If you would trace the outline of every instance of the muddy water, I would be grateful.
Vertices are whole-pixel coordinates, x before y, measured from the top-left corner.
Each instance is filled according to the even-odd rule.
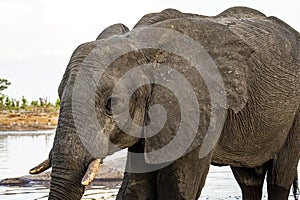
[[[5,178],[21,176],[27,174],[28,170],[33,166],[46,158],[50,149],[51,149],[54,136],[54,130],[50,131],[26,132],[0,132],[0,180]],[[211,167],[207,180],[200,199],[241,199],[240,189],[235,181],[229,167]],[[43,200],[47,199],[48,191],[49,193],[48,185],[44,183],[31,183],[23,187],[6,187],[0,186],[0,200]],[[114,199],[119,185],[118,183],[111,183],[107,184],[94,186],[87,190],[83,199]],[[264,188],[264,199],[267,199],[266,192],[266,188]],[[122,153],[116,156],[118,157],[123,156],[124,152]],[[291,195],[289,199],[293,199]]]

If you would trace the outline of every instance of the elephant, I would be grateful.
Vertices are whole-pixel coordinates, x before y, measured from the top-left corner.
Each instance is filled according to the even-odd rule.
[[[255,9],[244,7],[232,7],[215,16],[204,16],[196,14],[183,13],[174,9],[168,9],[143,16],[130,31],[124,24],[116,24],[107,28],[93,41],[82,44],[75,50],[66,69],[58,90],[61,103],[57,128],[52,149],[47,160],[29,171],[34,175],[52,167],[49,199],[68,199],[72,200],[81,199],[86,185],[90,184],[104,158],[121,149],[129,148],[124,178],[116,199],[199,199],[210,165],[223,166],[230,166],[234,176],[241,189],[243,199],[261,199],[263,182],[267,180],[268,199],[287,199],[292,185],[297,189],[297,169],[300,153],[300,34],[284,22],[274,16],[268,17]],[[197,69],[198,62],[211,68]],[[126,116],[124,123],[117,121],[120,115]],[[165,151],[161,151],[165,146],[171,147]],[[152,152],[165,152],[156,155]]]

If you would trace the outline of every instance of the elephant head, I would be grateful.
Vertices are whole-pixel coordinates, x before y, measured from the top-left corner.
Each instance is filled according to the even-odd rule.
[[[120,149],[131,146],[137,142],[138,138],[129,135],[117,127],[111,115],[113,107],[118,112],[117,108],[122,103],[122,99],[116,96],[112,96],[114,80],[125,70],[122,69],[123,59],[116,60],[112,65],[102,76],[102,80],[96,84],[93,75],[89,74],[93,68],[90,64],[91,60],[98,59],[90,53],[100,41],[110,37],[127,32],[128,28],[120,23],[106,28],[98,37],[96,41],[81,45],[74,52],[59,87],[59,96],[61,100],[61,107],[59,115],[59,119],[53,146],[48,159],[30,171],[31,174],[38,174],[52,166],[51,181],[51,185],[49,199],[81,199],[84,192],[84,187],[90,183],[98,170],[99,165],[101,161],[105,156],[114,152],[117,148],[113,145],[109,146],[109,140],[116,145]],[[131,99],[130,111],[133,122],[142,125],[144,121],[145,106],[147,98],[147,94],[151,94],[147,85],[136,90]],[[134,130],[138,133],[142,130]],[[104,133],[107,137],[101,137]],[[102,90],[96,89],[101,86]],[[93,66],[98,65],[94,62]],[[103,127],[102,131],[98,128]],[[86,59],[89,54],[92,55]],[[93,87],[93,91],[89,90]],[[73,98],[80,98],[76,100]]]
[[[42,172],[52,166],[50,194],[48,199],[68,199],[73,200],[80,199],[84,192],[84,186],[91,182],[97,170],[102,159],[120,149],[130,147],[143,139],[145,153],[157,150],[170,143],[176,136],[176,132],[180,130],[188,135],[179,137],[176,144],[170,147],[172,154],[176,154],[175,159],[181,156],[192,148],[201,145],[211,124],[218,128],[222,127],[221,121],[210,119],[213,110],[223,110],[229,107],[236,111],[242,108],[247,98],[247,58],[252,52],[251,48],[230,32],[229,27],[210,21],[196,21],[192,19],[183,19],[189,15],[172,10],[167,10],[157,15],[151,14],[146,16],[141,20],[133,31],[128,32],[128,28],[120,23],[107,28],[98,36],[97,40],[80,45],[75,51],[71,58],[59,87],[59,94],[61,101],[61,106],[58,124],[52,149],[47,160],[29,172],[33,174]],[[206,49],[213,60],[203,58],[202,64],[217,65],[224,80],[226,93],[218,90],[221,80],[216,78],[212,68],[204,73],[192,66],[193,60],[185,59],[180,56],[181,52],[190,57],[186,51],[178,51],[179,47],[193,54],[201,52],[194,51],[191,47],[179,40],[170,41],[173,37],[174,31],[164,32],[156,38],[148,31],[147,26],[151,26],[159,30],[173,30],[177,33],[189,36],[193,42],[198,41]],[[210,97],[211,92],[227,95],[228,105],[221,101],[214,105]],[[184,142],[188,144],[187,148],[182,151],[175,153]],[[143,42],[147,42],[151,37],[152,46],[146,47]],[[187,84],[174,79],[174,77],[188,80]],[[210,88],[205,83],[204,74],[210,81]],[[170,83],[177,93],[164,86]],[[147,161],[153,161],[153,157],[149,156]],[[171,155],[160,155],[163,159]],[[150,126],[154,121],[157,126]],[[216,38],[214,42],[210,42],[212,38]],[[168,51],[168,47],[175,51]],[[172,66],[173,70],[165,66]],[[194,30],[203,30],[200,33]],[[192,139],[185,142],[186,138]],[[227,55],[230,50],[231,56]],[[155,135],[153,131],[160,134]]]

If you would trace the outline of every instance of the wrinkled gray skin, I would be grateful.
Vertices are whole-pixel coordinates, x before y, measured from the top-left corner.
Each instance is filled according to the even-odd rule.
[[[196,199],[200,196],[210,164],[220,165],[230,165],[236,179],[241,188],[244,199],[261,199],[263,179],[267,175],[268,199],[287,199],[290,188],[296,176],[300,150],[300,115],[299,111],[300,37],[294,29],[275,17],[267,17],[258,11],[247,8],[239,7],[229,9],[214,17],[209,17],[183,13],[170,9],[157,13],[145,15],[133,29],[138,30],[144,27],[163,27],[181,32],[196,40],[205,48],[216,63],[224,80],[228,104],[226,121],[221,135],[213,151],[200,160],[198,155],[201,144],[168,166],[156,171],[147,173],[126,173],[117,199]],[[103,77],[107,89],[99,91],[96,100],[98,122],[113,143],[132,152],[149,152],[164,146],[176,132],[179,121],[179,110],[176,99],[168,104],[174,97],[171,92],[158,85],[145,85],[136,91],[130,101],[130,112],[134,122],[141,125],[149,123],[147,115],[149,107],[154,104],[162,104],[171,114],[162,131],[154,137],[141,139],[127,135],[119,129],[109,114],[107,100],[110,96],[115,83],[124,73],[134,66],[153,62],[153,70],[158,70],[161,64],[172,66],[191,80],[198,98],[201,115],[197,137],[200,141],[208,127],[211,107],[208,91],[204,82],[194,69],[184,60],[175,55],[161,50],[145,49],[139,51],[131,52],[115,61]],[[84,147],[77,133],[72,112],[72,98],[77,91],[72,90],[79,69],[93,72],[104,67],[98,64],[104,55],[93,56],[94,61],[87,64],[82,62],[96,45],[115,35],[130,34],[129,29],[120,23],[107,28],[95,41],[80,45],[72,56],[59,88],[61,107],[53,148],[50,154],[52,169],[50,194],[49,199],[68,199],[73,200],[80,199],[84,192],[81,180],[89,164],[95,157]],[[82,118],[82,127],[86,127],[91,135],[86,135],[87,138],[97,134],[95,124],[91,122],[90,111],[83,112],[76,117]],[[100,150],[108,144],[96,143],[94,147]],[[151,79],[152,72],[146,71],[141,76]],[[88,104],[91,94],[83,93],[87,100],[81,104]],[[128,158],[127,167],[131,167],[136,163]],[[85,82],[92,82],[94,77],[89,77]]]

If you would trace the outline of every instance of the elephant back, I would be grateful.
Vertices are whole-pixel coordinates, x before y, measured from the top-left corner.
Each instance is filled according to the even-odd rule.
[[[251,8],[245,7],[233,7],[224,11],[215,17],[218,18],[224,17],[227,18],[235,18],[239,19],[252,18],[263,19],[267,17],[262,13],[257,10]]]
[[[134,27],[134,28],[138,28],[152,25],[163,21],[181,18],[189,18],[206,17],[197,14],[183,13],[175,9],[166,9],[161,12],[156,13],[152,13],[144,15],[137,23]]]

